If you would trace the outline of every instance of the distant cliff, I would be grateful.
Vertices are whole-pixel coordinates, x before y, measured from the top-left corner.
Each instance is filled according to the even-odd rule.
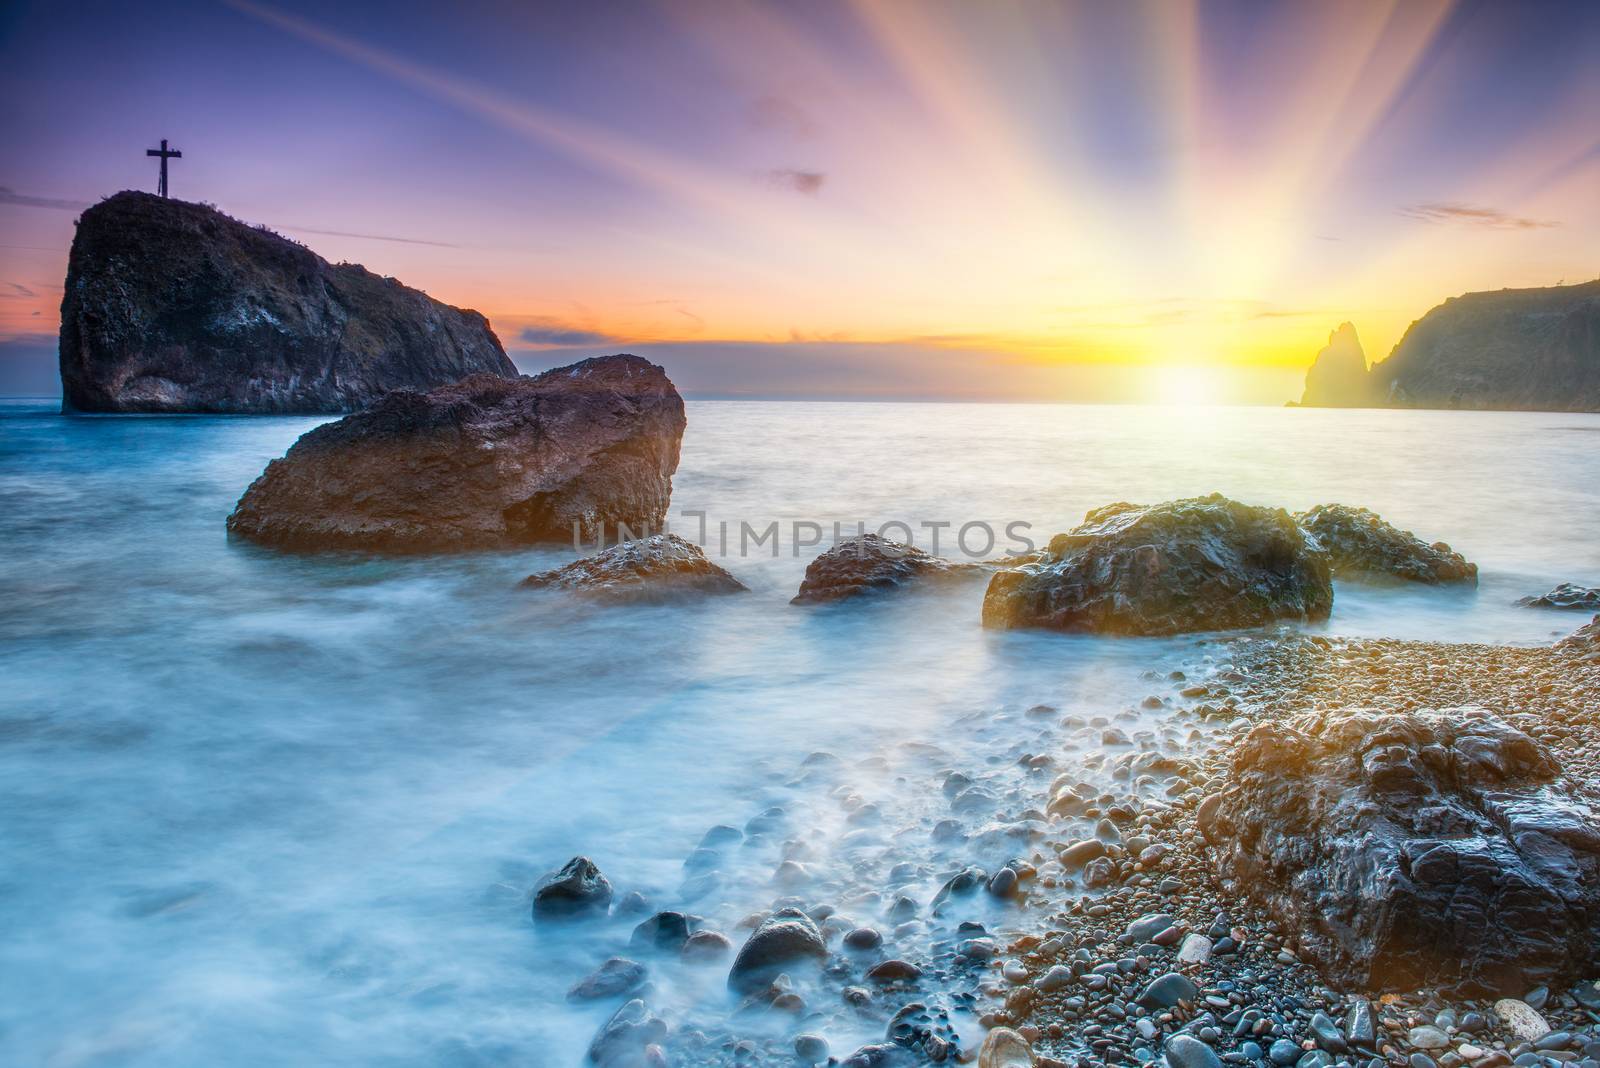
[[[1600,280],[1569,286],[1471,293],[1447,300],[1413,323],[1389,357],[1372,367],[1366,377],[1366,402],[1376,406],[1507,410],[1600,411]],[[1339,331],[1309,369],[1303,406],[1349,406],[1351,357],[1343,354],[1326,365]]]
[[[1365,354],[1352,324],[1346,321],[1330,334],[1327,344],[1317,355],[1308,371],[1301,406],[1334,407],[1369,407],[1376,403]]]
[[[359,410],[399,387],[424,391],[482,371],[513,377],[517,372],[482,314],[452,307],[355,264],[333,265],[293,241],[234,220],[211,207],[124,191],[92,207],[81,216],[71,250],[62,309],[60,360],[64,410],[92,412],[329,413]]]

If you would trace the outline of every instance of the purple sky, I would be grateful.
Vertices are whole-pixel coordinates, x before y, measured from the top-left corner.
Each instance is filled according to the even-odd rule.
[[[1297,394],[1304,365],[1337,323],[1352,319],[1375,360],[1429,307],[1461,291],[1584,280],[1600,273],[1600,3],[1080,4],[861,3],[324,4],[13,2],[0,11],[0,89],[6,100],[0,191],[0,392],[55,390],[54,341],[66,251],[78,207],[123,188],[154,188],[155,166],[142,153],[165,136],[186,154],[173,164],[172,193],[287,232],[331,259],[351,259],[488,315],[513,356],[528,369],[624,348],[660,359],[688,392],[723,395],[1278,402]]]

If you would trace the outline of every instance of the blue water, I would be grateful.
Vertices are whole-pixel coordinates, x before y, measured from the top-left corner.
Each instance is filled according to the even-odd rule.
[[[1369,506],[1427,539],[1446,539],[1483,568],[1478,590],[1339,588],[1327,633],[1537,643],[1574,628],[1583,617],[1515,608],[1513,600],[1565,581],[1600,584],[1600,416],[1031,406],[691,403],[673,510],[705,510],[711,530],[780,522],[780,551],[722,560],[754,592],[703,604],[606,611],[528,595],[516,580],[573,554],[557,549],[399,560],[292,557],[228,542],[222,522],[246,484],[317,420],[290,418],[61,418],[50,401],[0,403],[0,992],[0,1061],[25,1065],[574,1064],[611,1005],[570,1005],[565,989],[628,940],[626,922],[539,929],[527,919],[527,887],[577,852],[594,856],[621,893],[638,888],[662,908],[683,903],[683,859],[713,823],[742,824],[771,804],[786,808],[789,840],[816,880],[799,893],[872,920],[887,868],[902,858],[921,864],[915,894],[990,846],[933,849],[920,831],[944,814],[939,775],[950,767],[988,775],[1018,811],[1040,801],[1047,783],[1010,770],[1019,752],[1055,752],[1068,770],[1094,780],[1097,761],[1020,714],[1034,703],[1115,717],[1170,743],[1164,711],[1130,711],[1154,685],[1140,673],[1203,661],[1211,647],[1193,638],[1152,642],[982,631],[981,583],[829,611],[788,606],[812,547],[792,552],[789,523],[951,522],[1028,523],[1040,543],[1099,504],[1211,493],[1295,508],[1332,500]],[[738,942],[738,918],[773,901],[777,844],[727,855],[719,882],[692,906]],[[725,968],[653,962],[656,1006],[679,1023],[713,1023],[726,1014]],[[842,1053],[881,1028],[825,1015],[814,1022]],[[842,756],[842,779],[800,774],[801,760],[820,749]],[[868,801],[883,813],[878,830],[849,838],[848,813]]]

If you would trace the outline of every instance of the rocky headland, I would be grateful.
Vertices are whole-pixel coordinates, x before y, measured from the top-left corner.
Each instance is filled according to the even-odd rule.
[[[296,242],[229,217],[209,206],[125,191],[88,208],[79,220],[71,249],[62,305],[59,353],[64,410],[99,413],[340,413],[364,409],[395,389],[425,391],[477,374],[514,377],[518,374],[483,315],[441,303],[426,294],[352,264],[331,264]]]
[[[683,401],[662,369],[637,356],[624,354],[590,359],[529,378],[480,375],[424,393],[399,389],[372,407],[306,433],[247,489],[227,522],[229,533],[267,545],[301,551],[345,549],[384,552],[427,552],[619,538],[619,524],[638,537],[662,529],[685,423]]]
[[[1310,368],[1301,407],[1379,407],[1559,411],[1600,411],[1600,279],[1575,285],[1469,293],[1445,301],[1412,324],[1390,355],[1368,369],[1352,328],[1337,330]]]

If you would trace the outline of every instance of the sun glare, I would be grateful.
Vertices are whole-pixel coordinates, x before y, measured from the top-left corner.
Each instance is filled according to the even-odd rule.
[[[1208,369],[1192,365],[1151,367],[1149,394],[1158,405],[1179,407],[1197,407],[1213,405],[1223,402],[1216,373]]]

